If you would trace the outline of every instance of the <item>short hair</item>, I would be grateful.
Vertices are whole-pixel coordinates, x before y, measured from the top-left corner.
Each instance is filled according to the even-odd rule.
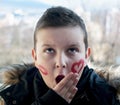
[[[52,7],[46,10],[39,20],[38,21],[35,28],[34,35],[34,48],[36,48],[37,39],[37,35],[36,35],[39,30],[43,28],[52,27],[56,27],[71,26],[81,26],[79,27],[83,30],[84,36],[85,49],[87,49],[88,45],[87,34],[86,27],[84,23],[84,22],[81,17],[76,14],[76,13],[69,9],[65,7],[58,6],[56,7]]]

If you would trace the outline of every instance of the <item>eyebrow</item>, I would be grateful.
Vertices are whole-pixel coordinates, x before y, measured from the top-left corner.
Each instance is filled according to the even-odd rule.
[[[44,47],[45,45],[45,47],[56,46],[53,44],[43,44],[42,47]]]
[[[68,42],[67,46],[71,47],[75,47],[76,46],[80,47],[80,43],[78,42],[74,43],[70,43],[70,45]],[[51,47],[52,46],[53,47],[57,45],[52,44],[43,44],[42,47]]]
[[[70,46],[80,46],[80,43],[79,42],[75,42],[77,43],[67,44]]]
[[[74,44],[67,47],[77,47],[78,48],[79,47],[80,49],[80,45],[76,44]]]

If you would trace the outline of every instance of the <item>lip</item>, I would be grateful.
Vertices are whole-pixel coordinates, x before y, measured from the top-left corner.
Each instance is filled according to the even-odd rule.
[[[56,82],[57,83],[58,83],[66,76],[62,75],[59,75],[55,78]]]

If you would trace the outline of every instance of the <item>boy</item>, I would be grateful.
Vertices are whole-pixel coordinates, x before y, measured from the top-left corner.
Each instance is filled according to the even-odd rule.
[[[94,71],[87,66],[87,61],[89,57],[91,52],[88,46],[87,38],[87,34],[84,22],[79,16],[72,11],[66,8],[62,7],[52,7],[45,11],[43,15],[39,20],[36,26],[34,34],[34,47],[32,50],[32,54],[34,61],[35,67],[32,67],[28,70],[21,73],[19,77],[19,82],[7,88],[0,93],[3,98],[4,98],[6,105],[14,105],[12,104],[21,105],[52,105],[50,104],[57,105],[118,105],[120,104],[116,99],[116,93],[115,89],[107,84],[105,80],[101,79]]]

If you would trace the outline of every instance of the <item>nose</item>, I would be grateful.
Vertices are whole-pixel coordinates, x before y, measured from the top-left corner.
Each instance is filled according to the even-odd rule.
[[[64,65],[58,65],[60,64],[56,65],[56,68],[66,68],[66,66]]]
[[[56,68],[57,68],[61,69],[66,68],[67,64],[66,59],[66,57],[64,53],[60,54],[58,54],[56,58],[56,65],[55,63]]]

